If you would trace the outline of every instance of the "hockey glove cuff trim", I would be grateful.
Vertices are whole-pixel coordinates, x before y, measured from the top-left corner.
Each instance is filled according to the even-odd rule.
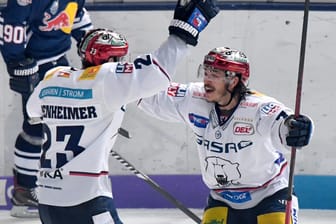
[[[17,62],[13,63],[9,63],[7,67],[8,71],[8,73],[12,76],[29,76],[34,74],[38,72],[39,68],[36,61],[34,59],[28,58],[27,59]]]
[[[170,24],[170,26],[175,27],[181,28],[182,29],[186,31],[192,35],[194,37],[196,37],[198,35],[199,31],[195,28],[189,24],[183,21],[175,19],[173,19]]]

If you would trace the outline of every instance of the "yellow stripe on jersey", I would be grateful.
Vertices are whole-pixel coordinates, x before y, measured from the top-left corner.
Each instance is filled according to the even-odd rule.
[[[259,224],[271,224],[269,223],[276,224],[284,224],[285,222],[285,213],[283,212],[274,212],[272,213],[264,214],[257,217],[258,223]],[[290,223],[292,223],[291,221]]]
[[[266,95],[265,94],[255,90],[251,90],[252,95],[253,95],[261,97]]]
[[[214,207],[213,208],[207,209],[204,213],[203,219],[202,220],[202,224],[209,224],[216,223],[227,224],[228,207]]]

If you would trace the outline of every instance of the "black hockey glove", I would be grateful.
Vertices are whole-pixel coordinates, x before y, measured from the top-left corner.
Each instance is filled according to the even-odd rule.
[[[199,33],[207,26],[211,19],[217,15],[220,9],[216,5],[216,0],[178,0],[174,13],[174,17],[170,24],[169,29],[169,33],[175,35],[179,37],[187,43],[193,46],[196,46],[198,42]]]
[[[291,115],[286,118],[284,123],[288,128],[288,133],[286,138],[286,142],[288,146],[297,147],[302,147],[308,145],[309,142],[312,134],[313,129],[313,125],[312,120],[308,117],[304,115],[300,115],[296,118],[294,118],[294,115]]]
[[[38,66],[35,60],[30,58],[27,58],[23,60],[18,62],[11,62],[7,64],[7,69],[10,76],[9,85],[10,85],[10,89],[23,95],[30,95],[30,94],[38,83],[39,81]]]

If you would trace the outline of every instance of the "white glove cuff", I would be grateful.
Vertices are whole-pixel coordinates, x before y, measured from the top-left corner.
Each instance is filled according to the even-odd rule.
[[[38,65],[35,65],[34,67],[23,69],[14,69],[13,71],[13,75],[18,76],[29,76],[34,74],[38,72],[39,68]]]
[[[177,27],[182,29],[186,31],[192,35],[194,37],[196,37],[198,34],[199,33],[196,28],[195,28],[189,24],[181,20],[173,19],[170,24],[170,26]]]

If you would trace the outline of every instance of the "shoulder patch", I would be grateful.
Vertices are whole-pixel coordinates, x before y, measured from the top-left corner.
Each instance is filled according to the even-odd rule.
[[[132,73],[133,71],[133,64],[127,63],[118,63],[116,67],[115,73]]]
[[[272,103],[269,103],[261,107],[261,112],[267,115],[271,115],[276,113],[277,112],[281,109],[280,105],[270,102]]]
[[[167,93],[169,96],[178,97],[184,97],[186,95],[186,91],[187,87],[185,84],[173,83],[172,82],[167,91]]]
[[[197,114],[191,113],[188,114],[189,120],[190,123],[194,124],[194,126],[201,128],[206,128],[209,122],[209,118],[205,117],[202,116]]]
[[[68,72],[66,72],[60,71],[58,75],[57,76],[57,77],[68,78],[70,77],[70,73]]]
[[[55,73],[62,69],[61,67],[57,67],[57,68],[52,69],[47,72],[43,80],[48,80],[52,78]]]
[[[95,79],[98,72],[101,67],[101,65],[97,66],[87,68],[84,70],[79,78],[79,80],[93,80]]]

